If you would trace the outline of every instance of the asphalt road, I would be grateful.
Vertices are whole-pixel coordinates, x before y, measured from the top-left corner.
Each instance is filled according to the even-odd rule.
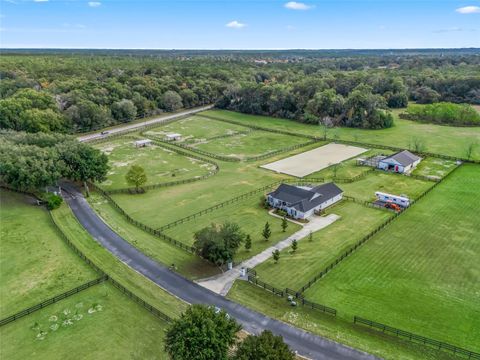
[[[114,128],[107,130],[109,135],[110,135],[144,127],[144,126],[156,123],[160,123],[176,118],[188,115],[207,110],[213,108],[213,105],[209,105],[207,106],[199,107],[192,109],[187,110],[173,114],[159,117],[141,122],[136,123]],[[78,141],[85,142],[100,138],[107,136],[108,135],[102,135],[100,131],[96,133],[90,134],[78,137]]]
[[[66,201],[81,224],[91,235],[98,242],[119,259],[172,294],[191,304],[205,304],[214,305],[225,310],[240,323],[246,331],[257,334],[267,329],[283,337],[286,343],[299,354],[309,358],[321,360],[326,359],[332,360],[341,359],[377,359],[373,356],[356,350],[312,334],[282,322],[268,317],[229,300],[183,277],[145,255],[122,238],[104,223],[93,210],[80,192],[70,184],[63,184],[62,187],[67,191],[64,195]]]

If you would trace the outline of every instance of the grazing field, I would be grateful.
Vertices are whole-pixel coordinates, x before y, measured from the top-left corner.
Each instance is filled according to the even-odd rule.
[[[104,198],[97,194],[92,194],[88,200],[90,204],[108,225],[116,232],[126,240],[150,257],[167,266],[175,263],[176,271],[191,279],[196,279],[215,275],[220,270],[197,256],[189,253],[154,236],[125,221],[121,214],[118,213]],[[183,238],[178,239],[183,241]]]
[[[163,338],[167,323],[152,315],[145,309],[128,298],[111,285],[107,283],[97,285],[0,328],[1,355],[2,359],[19,360],[34,358],[39,359],[66,359],[70,358],[93,359],[167,359],[163,346]]]
[[[213,170],[214,165],[181,155],[173,151],[153,144],[147,147],[137,148],[133,145],[134,140],[130,138],[119,138],[96,145],[101,151],[108,155],[110,168],[107,179],[99,185],[106,190],[131,187],[126,181],[125,176],[131,165],[139,165],[144,168],[147,176],[147,185],[174,181],[197,177],[201,176]]]
[[[331,143],[312,150],[267,164],[261,166],[263,168],[297,177],[304,177],[338,163],[366,152],[368,150],[362,148],[340,144]]]
[[[227,135],[231,135],[249,130],[248,128],[241,126],[213,120],[197,116],[192,116],[187,118],[169,123],[165,125],[158,124],[159,126],[144,132],[145,136],[151,135],[162,138],[167,134],[172,133],[178,133],[182,135],[182,141],[191,142],[203,141],[213,137]]]
[[[233,261],[239,262],[259,253],[273,244],[286,238],[301,228],[299,225],[289,222],[285,233],[281,227],[281,219],[269,215],[267,210],[260,206],[260,198],[263,194],[259,193],[258,196],[254,196],[233,204],[224,207],[177,226],[165,231],[165,233],[180,241],[184,242],[190,245],[194,243],[194,233],[199,230],[212,224],[221,224],[228,221],[238,224],[243,232],[250,235],[252,240],[252,248],[248,252],[242,244]],[[269,240],[266,242],[262,236],[263,229],[266,222],[269,222],[272,234]]]
[[[46,210],[36,205],[32,197],[2,190],[0,192],[0,237],[1,285],[0,318],[3,318],[78,286],[99,276],[79,258],[74,254],[57,233]]]
[[[310,300],[334,307],[341,312],[350,316],[356,315],[479,352],[480,324],[479,278],[480,274],[480,222],[478,218],[478,205],[480,201],[480,166],[467,164],[459,168],[430,193],[395,221],[367,242],[364,246],[306,292],[306,297]]]
[[[465,157],[465,153],[469,143],[474,142],[480,143],[480,127],[460,127],[442,126],[430,124],[423,124],[413,121],[399,119],[398,115],[402,110],[394,110],[395,123],[392,128],[377,130],[370,130],[350,128],[335,128],[328,131],[327,137],[350,141],[358,141],[367,143],[394,146],[408,149],[414,139],[418,139],[425,146],[425,150],[430,152],[460,157]],[[228,111],[210,110],[203,114],[221,118],[238,121],[246,125],[255,125],[275,129],[295,132],[323,137],[323,132],[321,128],[315,125],[308,125],[293,121],[263,116],[250,115]],[[480,146],[476,146],[472,158],[480,160]]]
[[[380,191],[397,195],[401,195],[403,194],[412,199],[416,198],[427,189],[434,185],[433,181],[420,180],[399,174],[388,173],[381,171],[375,171],[362,178],[357,181],[350,183],[338,184],[344,190],[346,195],[352,196],[362,200],[370,201],[375,199],[375,192]]]
[[[195,148],[218,155],[226,156],[243,159],[250,157],[262,155],[284,148],[308,142],[309,140],[305,138],[294,136],[273,133],[262,131],[254,131],[247,134],[241,134],[234,136],[215,139],[208,141],[195,144]]]
[[[326,214],[338,214],[341,218],[327,227],[312,234],[312,241],[307,237],[298,242],[298,250],[293,254],[290,249],[282,250],[279,262],[275,264],[271,258],[255,268],[259,279],[279,288],[288,288],[297,290],[327,266],[350,246],[362,238],[392,215],[391,212],[381,209],[370,208],[348,201],[344,201],[326,210]]]
[[[443,177],[455,168],[456,164],[455,161],[441,159],[437,158],[428,157],[423,159],[420,163],[412,173],[415,175],[427,176],[435,179],[439,179]]]

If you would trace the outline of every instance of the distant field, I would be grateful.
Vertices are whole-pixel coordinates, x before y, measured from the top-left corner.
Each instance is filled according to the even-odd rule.
[[[110,284],[104,283],[93,287],[41,310],[0,328],[1,355],[2,359],[21,360],[33,358],[38,359],[67,359],[71,358],[86,359],[168,359],[163,348],[163,339],[167,323],[155,317],[142,307],[129,299]],[[63,324],[69,318],[72,324]]]
[[[271,258],[255,268],[259,279],[282,289],[286,287],[297,290],[327,266],[349,247],[387,219],[393,214],[385,210],[369,208],[349,201],[344,201],[326,210],[328,214],[336,214],[342,217],[327,227],[313,234],[311,242],[308,237],[299,241],[297,253],[292,253],[287,249],[281,252],[280,260],[276,265]]]
[[[0,318],[6,317],[49,298],[78,286],[99,276],[73,252],[58,235],[45,209],[36,205],[34,198],[2,190],[0,192],[0,241],[1,247],[0,256],[1,272],[0,289],[1,293],[0,310]]]
[[[461,157],[465,157],[465,151],[468,144],[475,141],[479,143],[473,154],[473,158],[480,160],[480,127],[474,127],[472,128],[441,126],[429,124],[422,124],[412,121],[399,119],[398,116],[401,110],[394,111],[395,119],[395,124],[392,128],[379,130],[366,130],[350,128],[340,128],[330,129],[328,133],[328,137],[352,141],[358,141],[373,144],[387,145],[400,147],[408,149],[413,139],[418,138],[424,143],[426,150],[435,153]],[[270,128],[296,132],[323,137],[323,132],[318,126],[304,124],[293,121],[263,116],[257,116],[220,110],[212,110],[204,112],[204,114],[242,122],[247,125],[252,124]]]
[[[178,154],[173,151],[154,145],[141,148],[137,148],[133,145],[134,140],[127,138],[120,138],[94,145],[109,157],[109,164],[111,168],[108,173],[107,180],[100,184],[101,188],[112,189],[131,187],[125,180],[125,176],[131,165],[139,165],[143,167],[147,175],[147,185],[179,180],[201,176],[213,170],[213,165],[191,158]]]
[[[193,244],[195,232],[211,224],[221,224],[227,221],[237,223],[245,233],[250,235],[252,240],[252,247],[250,251],[246,251],[242,245],[237,254],[234,260],[238,262],[253,256],[268,247],[286,238],[301,228],[300,226],[290,222],[286,231],[282,233],[281,224],[281,219],[269,215],[267,210],[260,206],[260,198],[263,194],[259,193],[258,196],[253,196],[240,202],[232,204],[220,209],[199,217],[196,219],[177,226],[171,229],[165,231],[165,233],[180,241],[184,242],[188,244]],[[262,234],[264,226],[268,220],[272,233],[271,237],[268,242],[263,239]]]
[[[357,315],[429,337],[444,341],[480,352],[480,309],[479,294],[480,263],[477,258],[480,251],[480,222],[478,218],[478,206],[480,199],[480,166],[466,164],[460,168],[430,193],[341,264],[306,292],[307,299],[335,307],[346,316]]]

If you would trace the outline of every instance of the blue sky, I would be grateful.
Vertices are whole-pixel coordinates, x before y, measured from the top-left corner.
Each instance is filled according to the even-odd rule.
[[[405,48],[480,47],[480,0],[329,0],[292,2],[273,0],[218,0],[214,1],[186,0],[152,0],[146,1],[108,0],[89,1],[77,0],[0,0],[0,47],[110,48],[189,49],[278,49]]]

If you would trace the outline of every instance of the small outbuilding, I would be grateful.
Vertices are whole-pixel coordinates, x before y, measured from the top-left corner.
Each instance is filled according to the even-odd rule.
[[[314,212],[322,210],[341,200],[343,196],[343,190],[333,183],[328,183],[311,188],[282,184],[274,191],[267,195],[267,200],[270,206],[284,211],[293,218],[298,219],[306,219],[313,215]]]
[[[134,146],[138,148],[150,146],[152,144],[152,140],[148,139],[144,139],[140,140],[137,140],[133,143],[136,145]]]
[[[378,162],[378,168],[387,171],[393,171],[399,173],[407,173],[414,169],[420,162],[421,158],[415,155],[407,150],[402,151],[398,152],[393,155],[386,157],[382,159]]]
[[[178,141],[182,139],[182,138],[181,134],[177,133],[172,133],[170,134],[166,134],[165,139],[167,141]]]

